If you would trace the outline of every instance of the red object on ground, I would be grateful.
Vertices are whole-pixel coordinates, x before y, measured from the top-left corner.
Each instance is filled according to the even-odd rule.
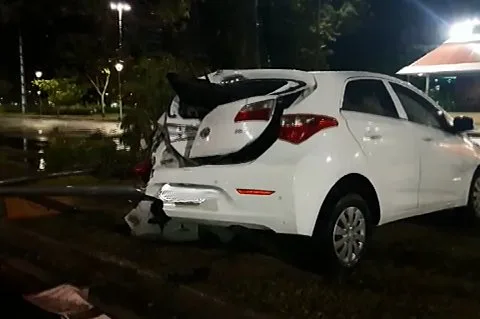
[[[88,297],[88,289],[80,289],[71,285],[63,285],[32,295],[24,296],[25,300],[45,311],[68,318],[68,317],[83,314],[82,317],[90,319],[111,319],[104,314],[94,314],[90,315],[90,311],[94,310],[94,306],[87,301]]]
[[[149,182],[148,181],[150,177],[150,173],[152,169],[152,164],[150,159],[148,158],[134,166],[134,173],[139,177],[145,182]]]

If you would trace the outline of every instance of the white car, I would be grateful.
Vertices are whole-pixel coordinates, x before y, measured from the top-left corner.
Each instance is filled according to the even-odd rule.
[[[151,176],[145,194],[152,199],[152,217],[164,222],[170,218],[183,222],[226,227],[238,226],[311,237],[316,248],[325,257],[322,261],[341,269],[354,267],[361,258],[373,227],[414,216],[456,207],[468,207],[471,212],[480,215],[480,149],[465,133],[473,129],[473,119],[465,117],[452,118],[428,97],[408,83],[385,75],[361,72],[306,72],[294,70],[222,70],[200,79],[186,78],[173,74],[169,75],[170,83],[177,94],[168,112],[159,121],[159,129],[153,148]],[[140,223],[130,215],[130,227]]]

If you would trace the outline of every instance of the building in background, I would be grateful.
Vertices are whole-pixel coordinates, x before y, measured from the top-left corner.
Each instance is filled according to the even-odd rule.
[[[398,71],[397,74],[407,76],[409,80],[418,81],[419,78],[423,79],[424,88],[427,93],[446,109],[451,112],[466,113],[479,113],[478,115],[474,115],[478,124],[480,121],[480,20],[472,19],[456,24],[452,27],[449,39],[441,45],[428,53],[416,61]]]

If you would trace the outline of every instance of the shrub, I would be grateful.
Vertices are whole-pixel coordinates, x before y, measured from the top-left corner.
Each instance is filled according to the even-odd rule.
[[[95,169],[97,174],[102,177],[118,177],[123,178],[130,177],[132,173],[132,168],[134,164],[131,160],[130,153],[116,150],[116,145],[112,139],[104,136],[100,133],[96,133],[86,138],[71,138],[57,130],[51,135],[50,144],[45,153],[46,169],[49,171],[58,171],[72,169],[78,169],[91,168]]]
[[[88,107],[77,105],[76,106],[72,106],[68,107],[64,106],[61,106],[57,108],[47,107],[49,108],[44,108],[42,114],[45,115],[82,115],[84,116],[93,114],[93,109]],[[58,114],[57,112],[58,109]]]

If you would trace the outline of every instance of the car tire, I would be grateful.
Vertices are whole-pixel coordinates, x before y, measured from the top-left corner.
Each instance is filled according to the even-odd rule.
[[[338,199],[325,204],[321,211],[313,236],[313,242],[314,248],[318,253],[318,257],[315,262],[320,269],[340,275],[351,272],[357,265],[364,255],[369,242],[372,228],[371,219],[371,211],[367,202],[359,194],[349,194],[337,197]]]
[[[477,170],[473,176],[470,188],[469,193],[468,203],[466,209],[466,216],[469,222],[473,222],[478,223],[480,222],[480,170]]]

